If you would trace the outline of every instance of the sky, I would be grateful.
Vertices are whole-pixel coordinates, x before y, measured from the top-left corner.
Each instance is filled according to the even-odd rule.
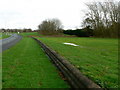
[[[72,29],[81,28],[81,23],[84,17],[85,12],[87,11],[87,7],[86,7],[85,3],[96,1],[108,1],[106,0],[0,0],[0,28],[4,28],[7,29],[7,28],[11,29],[18,28],[16,29],[30,28],[34,30],[37,29],[39,24],[41,24],[42,21],[46,19],[50,19],[55,18],[59,19],[64,27],[64,29]],[[115,0],[118,1],[120,0]]]

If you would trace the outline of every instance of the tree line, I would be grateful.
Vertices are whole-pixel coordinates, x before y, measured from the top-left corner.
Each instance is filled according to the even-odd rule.
[[[32,29],[28,29],[24,28],[25,29],[0,29],[0,32],[32,32]]]
[[[120,26],[120,1],[119,3],[117,2],[112,1],[108,0],[107,2],[97,2],[87,3],[86,6],[88,7],[88,11],[85,13],[85,17],[82,23],[82,25],[83,29],[77,29],[73,31],[74,30],[63,30],[62,25],[60,21],[61,20],[55,19],[48,19],[43,21],[38,27],[40,33],[48,35],[57,34],[63,32],[65,34],[80,36],[87,37],[91,36],[98,37],[104,37],[117,38],[119,33],[118,30],[119,32]]]
[[[118,37],[118,33],[120,32],[118,32],[120,28],[120,3],[108,0],[107,2],[95,2],[86,4],[89,10],[86,12],[85,19],[84,19],[82,24],[83,26],[84,27],[89,26],[93,29],[94,35],[94,36],[99,37]]]
[[[88,26],[82,29],[69,30],[63,30],[63,33],[66,34],[71,35],[75,35],[79,37],[88,37],[93,36],[93,29],[89,29],[91,28]]]

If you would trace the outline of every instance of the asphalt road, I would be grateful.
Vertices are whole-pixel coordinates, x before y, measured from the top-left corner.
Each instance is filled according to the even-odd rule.
[[[15,34],[14,34],[8,38],[0,40],[0,52],[2,52],[8,49],[14,45],[23,38],[22,37],[22,36]]]

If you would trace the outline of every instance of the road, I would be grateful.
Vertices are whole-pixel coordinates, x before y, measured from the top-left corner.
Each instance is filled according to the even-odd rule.
[[[23,38],[22,37],[22,36],[15,34],[12,35],[8,38],[0,40],[0,53],[8,49],[14,45]]]

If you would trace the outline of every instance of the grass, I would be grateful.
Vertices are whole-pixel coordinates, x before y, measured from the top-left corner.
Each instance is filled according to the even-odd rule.
[[[0,53],[0,89],[2,90],[2,53]],[[3,48],[1,47],[0,47],[1,50]]]
[[[37,44],[38,43],[31,38],[25,37],[22,40],[13,47],[3,52],[2,59],[2,77],[2,82],[3,88],[67,88],[69,87],[65,81],[61,79],[61,78],[58,73],[59,73],[55,67],[50,61],[43,51],[42,51],[41,47]],[[25,36],[26,34],[28,35],[27,33],[23,35]],[[29,35],[31,34],[30,32]]]
[[[80,38],[74,37],[74,38],[52,37],[42,37],[37,39],[41,40],[41,41],[46,44],[58,53],[63,56],[68,60],[75,66],[85,75],[96,83],[100,85],[101,87],[108,88],[117,88],[118,86],[118,41],[117,39],[113,39],[97,38]],[[77,47],[71,46],[70,45],[66,45],[62,44],[65,42],[74,43],[80,46]]]
[[[72,36],[72,37],[76,35],[70,35],[59,33],[61,34],[56,35],[52,34],[54,35],[47,35],[41,34],[37,32],[24,32],[19,34],[25,37],[32,36],[36,37],[34,36],[41,37],[67,37],[68,35],[68,37]]]
[[[7,35],[4,33],[0,33],[0,39],[2,39],[10,37],[12,35]]]
[[[20,33],[20,35],[25,36],[42,36],[37,32],[31,32],[27,33],[29,32],[23,32],[25,33]]]

